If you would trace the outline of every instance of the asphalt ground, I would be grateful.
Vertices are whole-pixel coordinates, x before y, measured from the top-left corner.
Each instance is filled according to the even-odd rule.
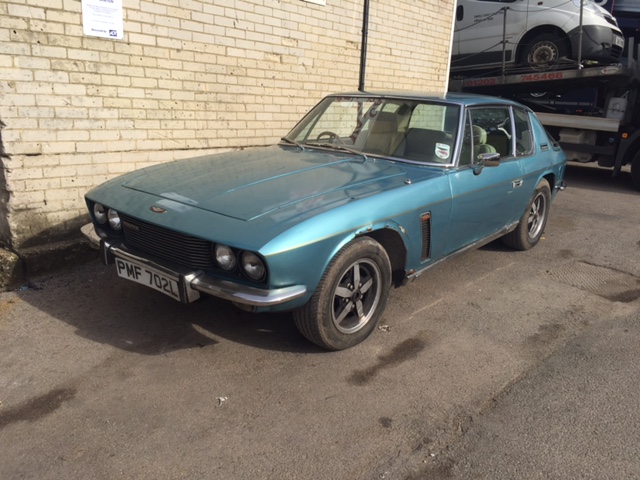
[[[543,240],[532,251],[514,252],[496,242],[433,269],[408,286],[393,291],[378,332],[353,350],[329,353],[316,348],[298,334],[289,314],[250,315],[214,298],[186,306],[136,284],[118,279],[114,271],[94,261],[32,280],[32,287],[0,294],[0,479],[29,479],[238,479],[639,478],[638,346],[640,302],[640,194],[632,189],[628,172],[613,180],[605,170],[572,166],[566,175],[570,187],[556,198]]]

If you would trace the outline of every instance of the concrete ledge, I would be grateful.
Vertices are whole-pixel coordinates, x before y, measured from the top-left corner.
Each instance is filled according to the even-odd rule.
[[[16,253],[0,247],[0,292],[18,288],[32,280],[37,276],[61,270],[96,259],[98,255],[95,249],[91,248],[87,240],[84,237],[40,246],[21,249]]]

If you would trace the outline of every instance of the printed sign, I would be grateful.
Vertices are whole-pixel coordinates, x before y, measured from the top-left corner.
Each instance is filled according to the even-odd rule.
[[[123,39],[123,15],[122,0],[82,0],[83,34],[90,36],[95,36],[104,38]]]

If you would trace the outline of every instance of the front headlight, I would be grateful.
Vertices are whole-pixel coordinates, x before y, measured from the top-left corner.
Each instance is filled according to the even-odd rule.
[[[241,261],[242,265],[242,269],[246,276],[252,280],[257,281],[263,280],[267,271],[263,262],[259,256],[251,252],[243,252]]]
[[[107,213],[108,222],[109,224],[112,229],[117,231],[121,230],[121,221],[117,211],[113,210],[114,209],[109,209]]]
[[[608,12],[600,7],[594,4],[592,4],[588,2],[584,2],[583,4],[584,10],[587,10],[597,15],[602,18],[605,18],[605,14],[609,13]],[[577,1],[577,5],[579,8],[580,4],[580,1],[578,0]]]
[[[93,207],[93,211],[95,220],[100,224],[105,224],[107,220],[107,213],[105,208],[102,204],[98,203],[95,203]]]
[[[214,256],[217,263],[223,270],[230,271],[234,270],[236,266],[237,261],[234,253],[230,247],[226,245],[220,244],[216,244],[214,248]]]

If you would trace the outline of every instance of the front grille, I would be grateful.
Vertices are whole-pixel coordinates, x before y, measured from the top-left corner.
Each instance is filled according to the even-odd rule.
[[[211,252],[211,242],[176,232],[120,214],[126,246],[132,247],[157,257],[185,266],[196,269],[210,269],[215,266]]]
[[[614,46],[611,47],[611,56],[614,60],[618,60],[621,57],[623,50],[622,48],[614,45]]]

